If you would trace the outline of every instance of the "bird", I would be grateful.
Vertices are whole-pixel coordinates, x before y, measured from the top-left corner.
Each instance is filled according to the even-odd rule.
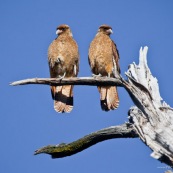
[[[111,26],[104,24],[99,27],[97,34],[90,44],[89,48],[88,57],[90,67],[94,77],[99,76],[106,77],[104,76],[110,77],[114,77],[120,76],[119,55],[119,53],[116,45],[112,39],[111,40],[110,36],[113,32]],[[116,109],[119,105],[119,98],[116,86],[97,86],[98,90],[100,94],[100,101],[101,107],[103,111],[108,111]]]
[[[73,35],[71,30],[69,26],[65,24],[61,24],[63,25],[59,25],[56,29],[56,32],[57,36],[50,45],[48,49],[48,61],[50,73],[50,77],[53,78],[66,78],[77,77],[79,70],[79,53],[78,46],[76,42],[73,38]],[[52,97],[54,101],[54,108],[56,112],[61,113],[68,113],[72,111],[73,107],[73,85],[66,85],[62,86],[51,86],[51,91]]]

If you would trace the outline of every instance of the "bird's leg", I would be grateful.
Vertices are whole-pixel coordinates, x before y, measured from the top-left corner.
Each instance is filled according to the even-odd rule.
[[[59,79],[61,80],[65,77],[66,73],[65,71],[64,73],[61,77],[61,75],[58,75]]]
[[[110,74],[109,72],[107,77],[110,78]]]

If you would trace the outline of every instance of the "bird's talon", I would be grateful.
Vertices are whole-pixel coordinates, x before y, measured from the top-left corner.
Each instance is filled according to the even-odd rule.
[[[66,73],[64,73],[63,76],[59,75],[58,76],[61,81],[64,77],[65,77]]]
[[[99,73],[98,75],[94,74],[91,75],[95,78],[97,77],[99,77],[103,76]]]

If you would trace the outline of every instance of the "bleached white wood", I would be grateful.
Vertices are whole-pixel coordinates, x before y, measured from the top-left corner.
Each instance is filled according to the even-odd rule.
[[[162,99],[160,95],[158,82],[156,78],[152,76],[151,72],[147,64],[147,55],[148,47],[144,47],[144,49],[140,48],[139,59],[139,66],[134,63],[130,65],[127,72],[128,80],[131,85],[131,96],[136,106],[132,107],[129,112],[129,118],[130,122],[132,122],[134,127],[145,144],[150,147],[153,151],[151,154],[151,156],[166,163],[171,166],[173,166],[173,110],[166,102],[162,102]]]

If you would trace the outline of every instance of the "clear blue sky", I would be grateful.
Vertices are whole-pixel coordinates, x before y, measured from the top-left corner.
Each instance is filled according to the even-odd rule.
[[[127,113],[129,109],[133,104],[126,91],[122,88],[118,88],[120,99],[120,106],[118,110],[107,113],[101,111],[99,101],[99,95],[96,87],[82,86],[76,86],[74,90],[74,110],[69,114],[59,114],[54,111],[49,86],[37,85],[18,86],[16,87],[9,86],[9,82],[27,78],[40,77],[49,77],[49,72],[47,60],[47,49],[49,45],[56,36],[55,31],[56,27],[61,24],[67,24],[71,27],[74,37],[79,45],[80,57],[80,69],[79,76],[91,76],[87,55],[90,42],[94,37],[98,28],[102,24],[109,24],[113,29],[114,33],[111,37],[117,44],[120,54],[120,63],[122,75],[125,77],[124,73],[127,69],[128,65],[133,62],[138,62],[138,55],[140,47],[147,45],[149,48],[148,59],[148,63],[154,76],[159,80],[161,95],[166,102],[171,105],[173,98],[171,93],[173,86],[172,66],[173,62],[173,0],[164,1],[136,0],[127,1],[123,0],[65,0],[30,0],[26,1],[22,0],[0,0],[0,53],[1,59],[0,84],[1,98],[0,134],[1,138],[0,147],[0,172],[5,173],[35,173],[55,173],[60,172],[67,173],[71,172],[76,173],[86,173],[90,172],[109,173],[125,173],[129,172],[138,173],[144,173],[148,172],[159,173],[166,171],[166,169],[158,167],[164,167],[165,165],[150,157],[151,150],[147,147],[138,139],[115,139],[103,142],[73,156],[60,159],[53,159],[48,155],[43,154],[36,156],[33,155],[34,151],[40,147],[50,144],[55,144],[63,142],[70,142],[94,131],[114,125],[118,125],[128,121],[127,117]]]

